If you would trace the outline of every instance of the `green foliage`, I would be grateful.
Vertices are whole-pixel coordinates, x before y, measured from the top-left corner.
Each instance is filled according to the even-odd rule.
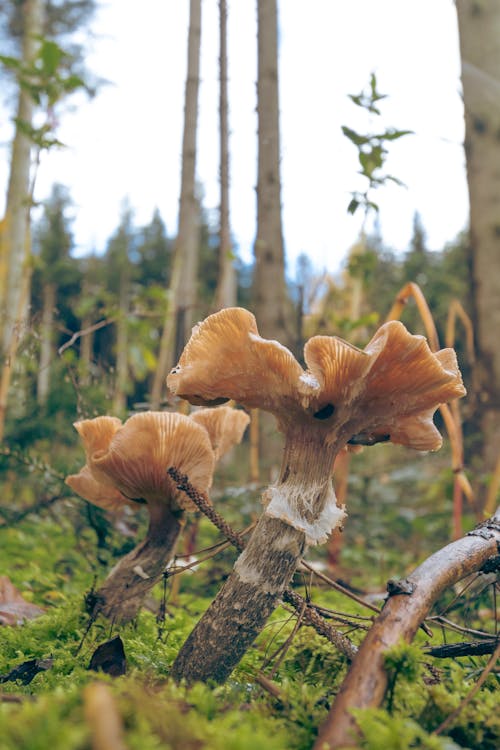
[[[46,119],[41,125],[35,125],[31,122],[15,118],[16,126],[41,150],[47,150],[55,146],[63,145],[54,135],[54,108],[62,102],[65,98],[79,90],[85,90],[91,94],[90,88],[79,74],[75,73],[72,63],[74,58],[55,41],[41,36],[34,59],[28,63],[12,56],[0,55],[0,63],[16,75],[20,88],[26,92],[35,104],[45,113]]]
[[[359,172],[368,182],[368,187],[364,192],[354,191],[347,210],[353,215],[360,207],[367,213],[371,210],[378,211],[378,206],[371,197],[372,190],[391,182],[401,186],[404,185],[399,179],[382,171],[388,154],[386,144],[413,133],[409,130],[398,130],[394,128],[388,128],[381,132],[361,134],[347,126],[341,126],[344,134],[358,150],[358,160],[361,168]],[[378,92],[376,76],[373,72],[370,77],[369,89],[357,95],[350,95],[350,99],[359,107],[372,115],[379,116],[381,113],[378,107],[378,102],[387,97]]]
[[[382,709],[366,709],[362,711],[358,710],[353,711],[356,718],[356,722],[362,733],[362,740],[359,746],[365,750],[409,750],[414,747],[423,750],[459,750],[460,746],[456,744],[447,737],[440,737],[431,735],[426,732],[413,719],[395,718]]]

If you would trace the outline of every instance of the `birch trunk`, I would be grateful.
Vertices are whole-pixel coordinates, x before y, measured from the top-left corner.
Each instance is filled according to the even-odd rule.
[[[50,369],[53,353],[54,312],[56,301],[56,289],[55,284],[49,282],[44,285],[43,290],[43,302],[40,350],[40,358],[37,379],[37,402],[41,407],[45,407],[47,403],[50,389]]]
[[[17,124],[13,142],[5,214],[0,240],[0,360],[1,364],[0,383],[0,442],[3,438],[9,388],[19,343],[24,331],[29,295],[31,276],[29,261],[31,250],[30,224],[31,192],[30,180],[32,143]],[[22,45],[22,61],[29,65],[35,56],[42,31],[43,13],[43,0],[25,0],[23,9],[24,19],[24,29]],[[28,92],[20,86],[16,117],[17,122],[32,123],[34,104]]]
[[[500,141],[500,103],[497,92],[500,75],[500,4],[491,0],[479,3],[472,0],[457,0],[466,134],[465,147],[470,204],[470,257],[473,313],[477,350],[476,369],[476,410],[481,439],[481,450],[484,474],[491,473],[497,459],[500,441],[500,348],[498,344],[498,332],[500,328]]]
[[[220,56],[219,60],[220,82],[219,114],[220,132],[220,190],[219,273],[216,293],[215,308],[219,309],[236,305],[237,292],[236,273],[232,251],[230,229],[229,182],[229,137],[228,114],[228,71],[227,48],[227,0],[219,0],[220,32]]]
[[[5,227],[2,239],[0,285],[0,324],[2,352],[9,351],[14,330],[22,322],[15,319],[20,306],[19,301],[23,294],[23,279],[29,272],[28,264],[31,250],[29,239],[30,204],[31,200],[30,179],[32,142],[17,124],[13,141],[7,194]],[[24,28],[22,44],[22,61],[29,65],[35,57],[42,31],[43,5],[42,0],[26,0],[23,4]],[[35,105],[30,95],[24,88],[20,88],[16,116],[16,121],[31,124]],[[21,308],[21,316],[25,316],[25,309]]]
[[[178,231],[173,250],[173,267],[157,367],[151,393],[151,408],[154,410],[159,408],[167,374],[176,360],[189,336],[194,319],[197,283],[199,235],[198,220],[199,209],[195,191],[196,149],[201,31],[201,0],[190,0],[190,11],[188,41],[188,57],[185,93],[184,126],[182,152],[182,165]]]
[[[253,283],[253,294],[255,311],[263,337],[280,341],[289,346],[294,345],[287,324],[289,313],[285,279],[285,267],[281,212],[280,149],[278,70],[277,33],[277,0],[258,0],[258,79],[257,83],[258,141],[257,224],[257,235],[254,248],[255,268]]]

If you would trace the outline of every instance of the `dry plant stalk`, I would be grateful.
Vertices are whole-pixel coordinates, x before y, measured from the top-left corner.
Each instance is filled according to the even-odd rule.
[[[449,436],[452,455],[452,469],[454,476],[453,503],[453,538],[458,539],[462,532],[462,497],[464,493],[470,503],[474,508],[474,494],[468,479],[463,470],[464,456],[460,413],[456,398],[450,405],[443,404],[439,407]],[[431,350],[435,352],[439,350],[439,339],[435,323],[432,314],[422,291],[416,283],[410,281],[397,293],[396,300],[387,317],[387,321],[399,320],[410,297],[414,299],[425,328]],[[454,343],[455,320],[458,315],[466,328],[468,349],[473,362],[473,348],[472,323],[459,302],[454,299],[449,312],[446,333],[446,346],[452,347]]]
[[[398,593],[388,598],[379,616],[366,636],[333,704],[327,719],[321,728],[313,750],[328,750],[360,746],[352,709],[379,706],[384,698],[388,682],[384,655],[386,651],[397,644],[401,638],[408,642],[412,641],[418,628],[441,593],[465,577],[479,570],[488,559],[496,555],[500,541],[500,508],[493,518],[484,522],[463,538],[448,545],[429,557],[404,580],[406,593]]]

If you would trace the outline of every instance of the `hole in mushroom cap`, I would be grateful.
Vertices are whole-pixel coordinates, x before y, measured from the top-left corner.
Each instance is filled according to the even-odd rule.
[[[323,407],[319,410],[313,414],[313,417],[320,420],[325,420],[329,418],[334,413],[335,409],[334,404],[328,403]]]

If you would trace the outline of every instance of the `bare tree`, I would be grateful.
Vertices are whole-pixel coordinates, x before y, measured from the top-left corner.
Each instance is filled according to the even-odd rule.
[[[258,172],[257,195],[257,235],[254,248],[255,266],[253,285],[254,308],[264,335],[287,343],[291,343],[287,322],[290,318],[285,280],[285,265],[281,213],[280,146],[277,31],[277,0],[258,0],[258,79],[257,83],[258,103]]]
[[[173,250],[173,266],[159,355],[158,365],[152,387],[151,405],[154,410],[159,407],[166,374],[188,338],[194,315],[198,262],[198,222],[199,208],[195,190],[196,149],[201,31],[201,0],[190,0],[190,10],[188,40],[188,58],[185,96],[184,127],[182,151],[182,165],[178,231]]]
[[[228,69],[227,46],[227,0],[219,0],[220,36],[220,55],[219,60],[220,82],[219,114],[220,132],[220,193],[219,266],[215,305],[217,309],[236,305],[236,273],[232,251],[230,231],[229,179],[229,137],[228,114]]]
[[[473,313],[477,343],[476,392],[477,401],[476,410],[481,441],[481,450],[484,473],[491,473],[498,457],[498,446],[500,442],[500,349],[498,345],[498,331],[500,327],[500,217],[499,208],[500,186],[500,101],[498,95],[500,84],[500,3],[489,0],[481,3],[474,0],[457,0],[466,133],[465,148],[470,204],[470,257]]]
[[[30,273],[29,259],[31,250],[30,244],[31,170],[32,141],[26,132],[33,122],[34,101],[26,86],[20,86],[19,90],[16,117],[16,126],[12,149],[4,225],[0,247],[0,347],[2,359],[0,390],[0,441],[3,435],[7,395],[18,342],[26,313]],[[22,61],[27,67],[31,65],[36,55],[42,30],[44,3],[40,0],[25,0],[23,7]]]

